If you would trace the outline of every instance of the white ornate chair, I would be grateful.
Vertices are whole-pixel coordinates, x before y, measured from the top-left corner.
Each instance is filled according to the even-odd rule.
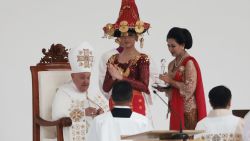
[[[71,125],[72,123],[70,118],[65,117],[55,121],[52,121],[52,102],[57,89],[61,85],[71,79],[70,72],[70,66],[68,62],[68,51],[63,45],[59,44],[55,45],[53,44],[47,53],[45,48],[42,51],[45,56],[41,60],[36,66],[30,66],[32,77],[32,99],[33,115],[32,113],[33,119],[33,141],[42,141],[56,139],[57,137],[57,141],[63,141],[63,128]]]

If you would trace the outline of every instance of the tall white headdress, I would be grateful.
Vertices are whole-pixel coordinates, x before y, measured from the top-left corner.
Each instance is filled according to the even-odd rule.
[[[73,73],[86,72],[91,72],[93,64],[94,58],[93,53],[93,49],[91,45],[87,42],[83,42],[77,47],[71,49],[68,56],[71,68]]]

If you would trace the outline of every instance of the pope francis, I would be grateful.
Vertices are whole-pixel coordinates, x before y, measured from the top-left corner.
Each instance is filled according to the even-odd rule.
[[[100,94],[92,93],[88,93],[88,91],[90,80],[92,66],[94,57],[92,53],[93,50],[89,43],[83,42],[80,46],[71,49],[69,53],[69,60],[72,71],[71,76],[73,80],[63,85],[58,89],[53,101],[52,108],[52,119],[56,120],[62,117],[70,117],[72,121],[72,126],[63,128],[63,132],[64,136],[64,141],[85,141],[85,138],[92,120],[95,116],[100,114],[107,110],[108,110],[107,100]]]

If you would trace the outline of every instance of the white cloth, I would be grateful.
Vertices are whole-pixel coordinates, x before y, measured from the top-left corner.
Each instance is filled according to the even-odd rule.
[[[86,72],[91,72],[93,64],[94,58],[93,53],[93,49],[91,45],[87,42],[83,42],[77,47],[71,49],[69,53],[68,58],[70,63],[71,69],[73,73]]]
[[[243,130],[243,140],[246,141],[250,141],[250,113],[249,111],[245,117],[244,116],[245,126]]]
[[[97,116],[94,120],[92,126],[91,126],[87,135],[87,141],[118,141],[122,138],[119,137],[122,135],[130,135],[139,133],[152,130],[152,127],[148,119],[144,116],[134,112],[133,111],[130,118],[123,118],[113,117],[111,112],[107,112],[107,113]]]
[[[239,118],[240,117],[233,116],[231,111],[227,109],[215,109],[217,110],[212,110],[208,115],[208,116],[197,123],[195,130],[205,130],[205,132],[194,136],[196,137],[194,138],[200,138],[205,140],[206,141],[241,141],[242,139],[242,132],[244,125],[243,119]]]
[[[98,95],[94,94],[93,93],[89,94],[86,92],[83,93],[79,92],[72,81],[70,81],[59,88],[57,92],[53,101],[52,108],[52,120],[56,120],[63,117],[70,117],[72,120],[72,126],[68,127],[65,127],[63,130],[64,137],[64,141],[84,141],[89,127],[92,121],[92,117],[86,116],[84,114],[85,108],[92,107],[97,108],[97,109],[101,107],[104,111],[108,111],[108,106],[107,101],[102,95]]]

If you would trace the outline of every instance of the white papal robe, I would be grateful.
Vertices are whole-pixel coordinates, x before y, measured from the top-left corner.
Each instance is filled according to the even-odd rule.
[[[69,82],[63,85],[58,89],[53,101],[52,108],[52,120],[56,120],[63,117],[70,117],[72,120],[72,126],[68,127],[65,127],[63,130],[64,137],[64,141],[85,141],[86,135],[88,131],[88,129],[93,119],[93,117],[87,116],[84,114],[85,108],[92,107],[97,108],[97,109],[101,108],[105,111],[109,110],[107,100],[100,94],[91,93],[83,92],[79,92],[76,87],[72,81]]]
[[[194,136],[196,137],[194,138],[200,138],[206,141],[242,141],[242,133],[244,125],[244,122],[242,118],[234,116],[231,111],[232,110],[224,109],[215,109],[217,110],[212,110],[208,115],[208,116],[197,123],[195,130],[205,130],[205,132]]]
[[[250,141],[250,113],[249,111],[245,117],[244,116],[245,125],[243,131],[243,140],[246,141]]]
[[[152,126],[148,118],[140,114],[133,112],[132,113],[130,117],[131,118],[113,117],[111,112],[108,112],[103,114],[96,117],[95,118],[92,125],[89,130],[88,134],[87,135],[87,141],[120,141],[120,136],[123,135],[131,135],[135,134],[152,130]],[[117,107],[119,106],[115,106],[115,108]],[[120,105],[119,108],[121,108]]]

